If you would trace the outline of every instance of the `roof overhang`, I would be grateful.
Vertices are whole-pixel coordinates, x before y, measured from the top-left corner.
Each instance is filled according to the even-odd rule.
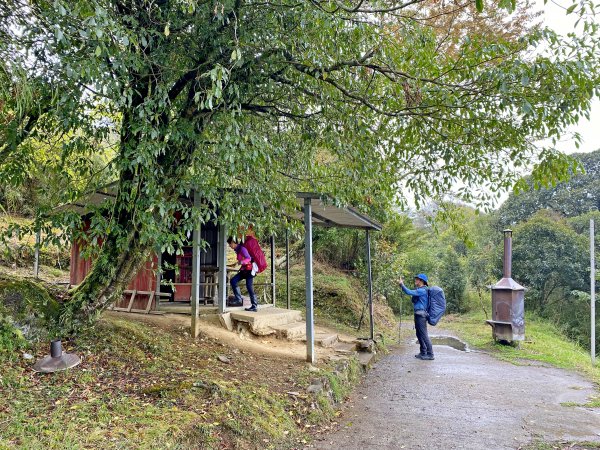
[[[92,212],[92,211],[104,206],[109,207],[115,199],[117,194],[117,182],[112,182],[102,188],[92,192],[86,196],[73,202],[56,207],[54,210],[58,212],[65,211],[71,211],[83,216]]]
[[[312,223],[317,226],[332,227],[351,228],[378,231],[382,231],[382,225],[365,215],[348,206],[335,206],[327,197],[322,194],[315,193],[299,192],[297,195],[297,201],[301,209],[309,199],[312,212]],[[304,213],[302,209],[294,215],[294,218],[304,221]]]
[[[312,222],[314,226],[349,228],[381,231],[382,227],[381,225],[367,216],[348,206],[341,206],[335,205],[329,197],[323,194],[304,192],[297,192],[296,197],[299,209],[292,217],[298,220],[304,221],[304,214],[303,209],[307,198],[310,202],[312,211]],[[102,206],[108,206],[113,202],[116,197],[117,191],[117,183],[115,182],[93,192],[80,201],[76,201],[56,208],[55,211],[72,211],[81,215],[85,215]]]

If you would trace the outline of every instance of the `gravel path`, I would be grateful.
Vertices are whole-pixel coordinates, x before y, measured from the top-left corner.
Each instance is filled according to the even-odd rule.
[[[339,429],[322,437],[312,444],[320,450],[333,449],[514,449],[533,440],[556,441],[587,441],[600,442],[600,409],[560,406],[564,402],[583,402],[594,393],[592,384],[576,374],[568,371],[536,365],[518,366],[497,360],[485,353],[460,351],[445,345],[434,345],[436,361],[421,361],[412,356],[419,350],[415,344],[404,346],[378,362],[348,402],[338,421]]]

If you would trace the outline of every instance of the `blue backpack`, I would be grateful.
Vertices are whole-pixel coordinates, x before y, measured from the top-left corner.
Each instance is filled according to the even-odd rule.
[[[434,326],[438,323],[442,316],[445,312],[446,308],[446,301],[445,296],[443,291],[440,287],[436,286],[432,286],[427,289],[428,293],[428,302],[427,311],[428,315],[427,320],[430,325]]]

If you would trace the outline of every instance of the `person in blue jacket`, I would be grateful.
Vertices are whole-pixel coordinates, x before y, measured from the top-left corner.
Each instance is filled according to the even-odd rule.
[[[420,347],[420,353],[414,356],[422,360],[434,360],[434,356],[431,342],[428,335],[427,326],[428,288],[428,278],[426,274],[422,273],[415,276],[415,290],[409,289],[405,286],[402,277],[400,280],[401,287],[404,293],[412,296],[412,301],[414,308],[414,318],[416,334]]]

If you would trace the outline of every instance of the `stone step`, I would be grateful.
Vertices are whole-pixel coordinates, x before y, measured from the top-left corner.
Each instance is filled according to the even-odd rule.
[[[333,346],[333,349],[337,352],[335,353],[351,355],[355,353],[356,353],[356,343],[343,342],[339,341]]]
[[[263,335],[275,333],[273,327],[294,323],[302,321],[302,315],[300,311],[295,310],[291,310],[273,307],[259,307],[258,311],[252,312],[241,310],[231,311],[230,316],[233,321],[242,322],[247,323],[251,332],[258,335]]]
[[[364,352],[358,352],[357,355],[359,362],[363,368],[368,369],[371,367],[371,364],[374,360],[375,355],[374,353]]]
[[[322,333],[317,332],[314,337],[315,339],[315,343],[320,346],[325,348],[329,348],[334,346],[338,341],[338,334]]]
[[[306,322],[295,322],[288,324],[272,326],[270,327],[275,330],[277,337],[281,339],[296,340],[304,340],[306,336]]]

